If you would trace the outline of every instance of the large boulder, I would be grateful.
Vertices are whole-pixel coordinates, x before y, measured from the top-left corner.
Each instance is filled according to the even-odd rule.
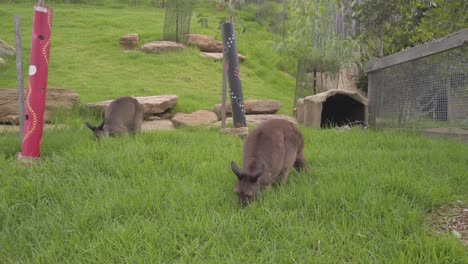
[[[211,52],[200,52],[200,56],[206,58],[207,58],[213,61],[222,61],[223,59],[223,53]],[[242,62],[246,60],[246,57],[243,55],[242,54],[238,54],[239,61]]]
[[[176,127],[187,126],[199,126],[208,125],[210,124],[218,121],[218,119],[215,113],[210,111],[204,110],[200,110],[189,114],[178,114],[173,118],[171,120]]]
[[[0,56],[4,56],[2,57],[9,56],[13,56],[17,53],[16,52],[15,48],[14,48],[6,43],[6,42],[0,39]]]
[[[138,34],[127,34],[129,35],[122,36],[119,40],[119,46],[124,50],[134,50],[139,48],[139,45],[140,39]]]
[[[156,53],[175,52],[180,51],[184,49],[184,45],[183,44],[171,41],[153,41],[143,45],[141,48],[142,51],[150,53]]]
[[[244,100],[245,113],[246,115],[259,114],[273,114],[279,111],[281,107],[281,105],[278,101],[274,100],[246,100],[245,102]],[[216,104],[213,108],[215,113],[217,114],[220,119],[221,117],[221,104]],[[232,110],[231,105],[232,104],[228,103],[226,109],[226,113],[227,117],[232,115]]]
[[[75,91],[71,90],[61,89],[47,89],[46,103],[46,107],[44,117],[45,122],[49,122],[52,121],[52,115],[54,109],[63,109],[68,110],[72,109],[78,100],[78,95]],[[19,119],[18,93],[17,89],[5,89],[1,88],[0,91],[0,123],[19,124]],[[27,91],[25,91],[25,101],[27,98]]]
[[[178,101],[178,97],[175,95],[161,95],[159,96],[149,96],[135,97],[144,107],[144,114],[145,118],[154,115],[163,113],[172,108],[176,105]],[[98,102],[90,103],[87,105],[104,113],[106,109],[114,100],[107,100],[105,101]]]
[[[194,34],[189,34],[188,40],[188,44],[191,45],[197,46],[202,52],[215,52],[222,53],[224,49],[223,44],[221,41],[214,40],[213,38],[204,35]]]

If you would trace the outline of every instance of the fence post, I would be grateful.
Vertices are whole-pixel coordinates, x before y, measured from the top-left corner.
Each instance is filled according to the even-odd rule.
[[[25,115],[24,110],[24,86],[23,69],[23,65],[22,58],[23,60],[22,51],[21,33],[20,24],[20,20],[21,20],[19,15],[15,15],[14,20],[15,28],[16,50],[16,69],[17,75],[18,97],[19,114],[20,136],[20,140],[23,134],[24,128],[24,119]]]

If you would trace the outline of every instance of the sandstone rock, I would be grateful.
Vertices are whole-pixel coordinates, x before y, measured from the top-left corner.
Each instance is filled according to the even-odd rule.
[[[160,53],[169,52],[180,51],[184,49],[184,45],[180,43],[169,41],[155,41],[144,44],[141,49],[141,50],[145,52],[152,53]]]
[[[173,108],[177,104],[178,98],[176,95],[162,95],[160,96],[151,96],[135,97],[144,107],[144,114],[145,118],[157,114],[163,113],[169,109]],[[90,103],[87,105],[102,112],[104,114],[105,110],[113,100],[107,100],[100,102]]]
[[[72,108],[78,100],[78,95],[75,91],[71,90],[61,89],[47,89],[46,106],[44,117],[45,122],[49,122],[52,120],[52,116],[53,110],[58,108],[68,110],[72,109]],[[0,123],[8,123],[17,124],[19,123],[18,94],[17,89],[5,89],[1,88],[0,91]],[[25,101],[27,96],[27,91],[25,91]]]
[[[210,111],[203,110],[199,110],[190,114],[183,114],[177,115],[173,118],[171,120],[176,127],[185,126],[197,126],[208,125],[217,121],[218,121],[218,119],[215,113]]]
[[[0,56],[4,56],[2,55],[9,56],[13,56],[17,53],[16,52],[15,48],[14,48],[6,43],[6,42],[0,39]]]
[[[151,121],[157,120],[161,120],[162,118],[156,115],[154,115],[147,117],[146,120]]]
[[[143,122],[141,130],[143,132],[155,131],[159,131],[174,130],[175,128],[173,124],[170,120],[153,120],[151,121],[147,121]]]
[[[204,35],[194,34],[189,34],[188,43],[189,45],[193,45],[198,47],[202,52],[218,52],[222,53],[224,48],[222,42],[220,41],[215,40],[212,38]]]
[[[258,114],[273,114],[279,111],[281,107],[281,105],[278,101],[272,100],[247,100],[244,102],[245,110],[245,114],[247,115]],[[220,120],[221,117],[221,104],[216,104],[213,109],[214,111],[217,115]],[[226,112],[227,116],[231,116],[232,114],[232,110],[231,105],[229,102],[226,107]]]
[[[119,47],[125,50],[131,50],[138,49],[140,39],[138,34],[127,34],[129,35],[122,36],[119,40]]]
[[[200,52],[200,56],[203,57],[207,58],[213,61],[222,61],[223,59],[223,53],[204,52],[203,52]],[[241,62],[245,61],[246,59],[246,57],[244,55],[238,54],[239,60]]]
[[[295,124],[297,124],[296,120],[292,117],[286,115],[266,114],[260,114],[258,115],[246,115],[246,117],[247,125],[256,126],[268,120],[275,119],[282,119],[287,120]],[[232,117],[228,117],[230,118],[226,118],[226,124],[232,124],[233,122]],[[214,123],[214,127],[221,127],[221,121],[220,121],[215,124]]]
[[[237,128],[227,128],[221,129],[221,132],[224,134],[235,136],[246,136],[248,133],[248,128],[246,127],[241,127]]]

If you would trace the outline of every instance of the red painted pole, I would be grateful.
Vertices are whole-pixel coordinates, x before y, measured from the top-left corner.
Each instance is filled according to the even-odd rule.
[[[31,50],[29,72],[27,99],[25,109],[25,119],[21,157],[27,157],[36,158],[40,156],[40,151],[42,139],[45,106],[48,75],[48,69],[50,50],[50,44],[53,10],[45,6],[37,5],[34,8],[34,13]]]

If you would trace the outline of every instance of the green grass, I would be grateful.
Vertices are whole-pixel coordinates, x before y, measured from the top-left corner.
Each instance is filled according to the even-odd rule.
[[[466,200],[468,191],[467,163],[468,147],[454,142],[425,138],[413,135],[373,131],[344,133],[331,130],[322,131],[302,129],[306,140],[305,154],[314,169],[310,174],[292,173],[288,185],[277,186],[261,195],[260,199],[246,209],[240,209],[233,191],[236,179],[229,166],[231,160],[241,163],[242,142],[238,138],[223,136],[216,130],[187,129],[178,131],[141,134],[133,137],[111,138],[96,142],[78,118],[69,122],[69,129],[47,131],[44,135],[41,164],[31,167],[19,165],[14,156],[19,149],[17,135],[3,134],[0,139],[0,262],[36,262],[45,263],[88,262],[101,263],[124,262],[147,263],[343,263],[467,263],[467,250],[451,235],[433,236],[427,225],[425,212],[457,199]]]
[[[54,121],[66,124],[66,128],[46,130],[43,137],[41,163],[31,167],[19,164],[14,157],[20,149],[19,136],[0,132],[0,263],[389,263],[468,263],[467,248],[448,233],[435,237],[426,214],[456,200],[468,203],[468,146],[449,140],[436,140],[407,133],[353,130],[349,133],[332,130],[316,130],[301,128],[306,140],[305,155],[314,170],[309,174],[293,172],[287,185],[275,187],[261,195],[257,202],[241,210],[233,191],[237,180],[229,166],[231,159],[241,165],[242,140],[221,135],[218,130],[194,129],[139,134],[131,137],[107,138],[97,143],[83,124],[86,120],[96,124],[98,118],[78,107],[73,112],[60,112]],[[189,111],[211,108],[220,98],[221,65],[199,58],[197,50],[190,48],[176,55],[123,54],[117,47],[118,38],[126,33],[139,32],[144,42],[162,38],[163,10],[54,5],[55,14],[49,86],[76,89],[84,103],[125,95],[177,94],[180,98],[178,111]],[[248,22],[247,32],[239,35],[239,50],[250,58],[242,64],[245,99],[265,98],[278,100],[283,103],[282,113],[291,113],[294,82],[274,66],[279,61],[268,42],[271,36],[254,23]],[[30,42],[31,6],[0,4],[0,37],[13,44],[12,15],[18,13],[23,17],[23,42]],[[15,87],[14,65],[0,71],[0,87]],[[194,22],[191,31],[219,37],[219,33],[213,24],[222,14],[210,13],[210,28],[198,28]]]

